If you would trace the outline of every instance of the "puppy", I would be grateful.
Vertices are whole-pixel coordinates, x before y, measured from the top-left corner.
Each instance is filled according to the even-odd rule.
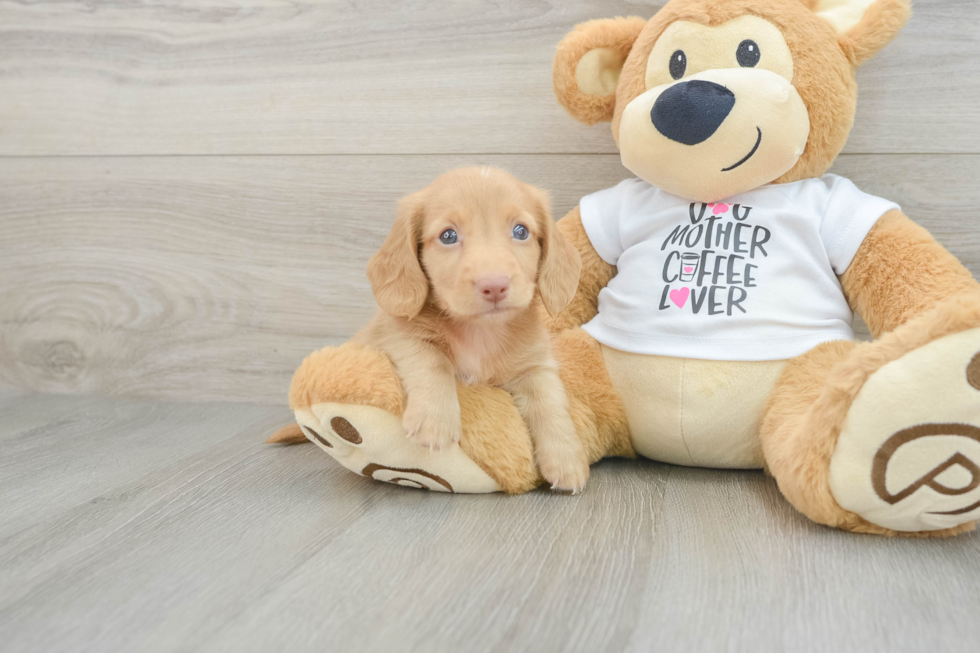
[[[528,426],[540,472],[555,490],[582,491],[589,474],[588,460],[568,412],[568,402],[543,322],[542,307],[554,316],[572,300],[582,267],[579,255],[553,224],[548,194],[493,168],[464,168],[444,174],[426,188],[401,200],[392,233],[369,262],[368,277],[381,310],[354,339],[387,353],[396,368],[408,396],[402,424],[408,436],[421,445],[436,450],[461,440],[461,422],[456,383],[497,385],[510,393]]]

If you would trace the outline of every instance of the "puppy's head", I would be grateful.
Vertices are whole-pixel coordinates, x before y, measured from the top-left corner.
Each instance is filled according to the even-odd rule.
[[[581,264],[578,252],[565,240],[552,221],[547,193],[521,182],[505,172],[490,168],[464,168],[441,175],[428,187],[401,200],[392,232],[368,265],[368,274],[376,299],[384,312],[411,319],[428,303],[458,320],[498,320],[528,307],[538,291],[546,308],[553,316],[570,302],[577,286]]]

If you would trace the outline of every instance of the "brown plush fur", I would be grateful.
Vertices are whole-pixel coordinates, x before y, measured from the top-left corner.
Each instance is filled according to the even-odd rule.
[[[463,434],[460,445],[464,452],[496,481],[507,494],[524,493],[536,487],[541,481],[534,463],[532,444],[523,420],[506,392],[484,386],[470,387],[459,384],[457,388],[461,407]],[[389,359],[379,351],[357,343],[349,342],[340,347],[327,347],[307,357],[294,375],[290,391],[290,408],[295,410],[326,402],[374,406],[399,417],[404,409],[404,393],[399,379]],[[294,436],[299,427],[295,424],[281,428],[268,442],[291,443],[308,442],[300,430],[301,439]]]
[[[962,295],[972,295],[980,300],[980,285],[960,262],[937,242],[928,231],[913,222],[899,211],[895,210],[882,216],[863,242],[849,268],[841,278],[843,289],[852,307],[866,321],[873,336],[877,337],[898,327],[912,317],[923,313],[945,300]]]
[[[845,143],[853,122],[857,93],[854,67],[837,44],[837,36],[829,25],[802,5],[781,0],[672,0],[647,24],[626,61],[621,75],[612,127],[613,134],[617,141],[622,113],[628,103],[645,91],[645,73],[648,57],[657,39],[672,22],[683,20],[713,26],[748,13],[769,20],[781,30],[793,56],[794,66],[793,83],[807,107],[810,121],[810,132],[805,151],[794,167],[775,182],[780,183],[820,176],[829,168]]]
[[[598,293],[616,274],[616,267],[605,262],[592,247],[581,221],[580,207],[575,207],[556,224],[567,242],[579,251],[581,262],[581,271],[577,287],[573,298],[563,311],[554,316],[548,323],[549,330],[554,334],[566,329],[580,326],[594,318],[598,311]]]
[[[836,439],[829,436],[829,426],[815,434],[811,410],[819,397],[830,392],[826,382],[833,368],[853,351],[857,344],[853,342],[836,341],[822,344],[788,363],[770,396],[760,429],[760,435],[768,472],[775,476],[782,492],[797,509],[816,521],[827,524],[839,522],[842,511],[832,497],[826,476]],[[845,393],[832,399],[843,401],[848,397]]]
[[[910,0],[879,0],[869,7],[858,24],[849,30],[839,40],[841,47],[855,66],[861,65],[873,56],[892,40],[909,19],[911,15]]]
[[[569,409],[579,438],[584,444],[590,463],[606,457],[635,457],[622,403],[612,386],[598,343],[578,328],[563,332],[553,340],[553,349],[560,366],[560,375],[569,398]],[[541,484],[542,480],[534,466],[531,441],[509,396],[504,391],[485,387],[459,387],[464,430],[461,448],[509,494],[523,493]]]
[[[286,444],[286,445],[307,443],[308,439],[298,424],[290,424],[278,429],[266,440],[265,444]]]
[[[855,69],[890,41],[908,19],[909,9],[906,0],[880,0],[867,11],[861,22],[844,35],[838,36],[829,24],[810,10],[810,3],[779,0],[671,0],[638,33],[622,69],[615,99],[584,95],[578,89],[575,74],[577,62],[592,47],[624,47],[622,40],[636,29],[637,19],[615,23],[608,21],[591,21],[580,25],[562,41],[555,61],[554,84],[559,100],[573,116],[588,124],[611,119],[613,136],[618,141],[622,112],[629,103],[644,92],[647,60],[656,41],[669,25],[681,19],[714,27],[746,13],[767,19],[781,30],[793,55],[794,65],[793,83],[807,107],[810,121],[810,132],[805,151],[793,168],[774,182],[783,183],[822,175],[828,170],[843,147],[852,126],[857,96]]]
[[[606,96],[587,95],[578,88],[576,73],[579,62],[585,54],[594,49],[601,48],[612,50],[622,61],[626,58],[637,37],[646,24],[646,20],[637,17],[621,18],[594,20],[578,25],[558,46],[553,66],[553,80],[555,92],[560,102],[575,119],[590,125],[611,120],[616,102],[616,93]]]
[[[463,451],[500,485],[501,489],[508,494],[519,494],[527,492],[544,482],[535,465],[533,443],[526,426],[511,397],[504,390],[483,386],[469,386],[459,385],[457,389],[460,403],[463,434],[460,445]]]
[[[796,508],[815,521],[851,531],[889,535],[936,537],[952,535],[974,528],[972,523],[945,530],[920,533],[901,533],[872,524],[840,507],[834,499],[829,486],[829,466],[842,427],[853,400],[869,377],[884,365],[939,338],[980,326],[980,303],[972,297],[957,297],[916,316],[876,342],[859,344],[840,342],[826,343],[789,363],[772,395],[763,420],[761,435],[767,464],[784,494]]]
[[[327,347],[307,356],[294,375],[289,394],[289,406],[294,412],[298,409],[325,402],[360,404],[372,406],[396,415],[403,414],[405,403],[401,385],[389,359],[363,344],[350,342],[340,347]]]
[[[532,442],[522,418],[509,394],[497,388],[458,384],[458,391],[463,431],[459,447],[509,494],[519,494],[537,487],[542,481],[534,462]],[[605,367],[598,344],[580,330],[568,330],[554,340],[553,349],[570,402],[570,412],[578,437],[584,444],[590,463],[609,456],[633,457],[625,414]],[[327,402],[370,405],[399,416],[404,408],[402,385],[389,360],[380,352],[356,343],[348,343],[340,347],[328,347],[307,357],[294,376],[290,394],[292,410]],[[291,434],[299,426],[291,425],[278,432]],[[291,438],[274,440],[278,442],[306,441]],[[369,382],[357,383],[358,378]]]
[[[627,419],[622,401],[614,389],[598,343],[580,328],[565,330],[555,337],[553,343],[555,355],[560,365],[560,374],[570,400],[570,410],[578,435],[585,445],[591,463],[605,457],[636,457],[630,438]]]
[[[349,342],[341,347],[326,347],[307,356],[294,374],[289,393],[289,403],[292,411],[327,401],[339,403],[355,403],[372,406],[400,416],[404,409],[404,398],[400,383],[389,360],[363,344]],[[287,445],[308,443],[307,438],[298,424],[289,424],[278,429],[266,440],[266,444],[282,444]]]

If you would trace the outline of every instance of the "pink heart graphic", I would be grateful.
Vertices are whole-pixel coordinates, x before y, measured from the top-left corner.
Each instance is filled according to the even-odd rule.
[[[692,267],[684,267],[683,269],[685,273],[690,273],[695,269]]]
[[[729,210],[729,205],[722,203],[717,203],[715,204],[709,204],[713,211],[713,215],[719,215],[724,213]]]
[[[684,287],[677,290],[670,291],[670,298],[672,302],[680,308],[683,308],[690,295],[690,288]]]

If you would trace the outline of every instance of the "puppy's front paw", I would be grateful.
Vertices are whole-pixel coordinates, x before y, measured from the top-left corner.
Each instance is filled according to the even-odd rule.
[[[452,406],[448,406],[438,409],[421,401],[414,402],[410,400],[403,416],[403,426],[408,437],[421,446],[434,450],[446,448],[460,441],[462,429],[459,408],[457,403],[454,411]]]
[[[588,462],[583,452],[539,452],[538,457],[539,470],[554,492],[577,494],[583,491],[589,476],[590,470]]]

